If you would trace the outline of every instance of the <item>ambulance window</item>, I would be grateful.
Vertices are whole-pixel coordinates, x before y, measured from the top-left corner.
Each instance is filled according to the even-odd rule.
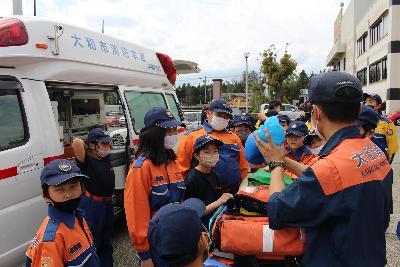
[[[130,114],[134,121],[133,122],[136,133],[137,132],[144,127],[144,116],[147,111],[154,107],[167,107],[163,95],[159,93],[142,92],[130,91],[125,92],[125,96],[128,106]]]
[[[26,125],[24,118],[24,113],[21,100],[18,89],[3,89],[0,80],[0,151],[10,149],[24,144],[28,138],[28,133]]]
[[[180,113],[175,99],[173,94],[166,94],[166,99],[170,110],[175,118],[179,120],[181,119],[180,117]]]

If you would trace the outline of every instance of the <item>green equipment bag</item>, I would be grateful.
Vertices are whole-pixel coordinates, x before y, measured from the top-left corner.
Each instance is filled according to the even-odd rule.
[[[248,185],[251,186],[261,186],[270,185],[271,175],[271,173],[264,170],[264,168],[260,168],[255,172],[248,178]],[[292,183],[293,181],[288,175],[284,174],[284,181],[285,185],[288,185]]]

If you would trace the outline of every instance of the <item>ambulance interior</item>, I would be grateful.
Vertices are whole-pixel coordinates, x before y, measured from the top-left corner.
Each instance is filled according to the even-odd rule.
[[[58,85],[47,85],[48,92],[55,119],[57,123],[60,143],[64,148],[64,157],[72,159],[74,158],[73,150],[71,145],[74,138],[79,138],[86,140],[88,133],[91,129],[99,127],[105,130],[109,133],[118,130],[122,130],[127,133],[127,129],[126,118],[122,108],[118,92],[115,90],[105,88],[101,90],[92,88],[87,88],[77,89],[72,86]],[[115,190],[122,190],[124,186],[127,167],[129,147],[129,139],[125,138],[123,144],[120,139],[117,145],[113,145],[110,157],[111,163],[114,169],[116,181]],[[110,111],[106,112],[106,107],[111,104],[117,111]]]

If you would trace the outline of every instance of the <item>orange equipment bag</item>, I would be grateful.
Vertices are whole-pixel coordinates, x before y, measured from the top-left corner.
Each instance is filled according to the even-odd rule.
[[[214,245],[220,250],[238,255],[255,255],[260,259],[283,259],[287,256],[298,256],[304,254],[305,245],[302,239],[300,228],[287,228],[279,230],[273,230],[269,228],[268,218],[266,217],[268,196],[268,186],[248,186],[235,195],[236,208],[223,210],[215,218],[212,228],[211,234]],[[237,211],[244,209],[249,213],[258,213],[258,215],[244,215]]]

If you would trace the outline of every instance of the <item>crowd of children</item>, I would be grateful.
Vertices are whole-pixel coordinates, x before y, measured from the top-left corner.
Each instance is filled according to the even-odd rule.
[[[232,199],[250,170],[255,171],[270,172],[270,180],[273,171],[287,163],[284,174],[289,184],[298,179],[301,172],[319,160],[319,154],[326,141],[316,125],[311,126],[312,104],[303,104],[305,113],[299,120],[292,121],[285,115],[279,115],[280,101],[272,101],[267,110],[259,115],[259,122],[255,125],[250,115],[232,116],[232,111],[224,100],[215,100],[204,110],[205,120],[202,126],[188,131],[178,140],[177,128],[181,123],[165,108],[156,107],[147,112],[144,118],[144,127],[141,131],[138,149],[127,176],[124,200],[127,223],[132,243],[140,258],[142,266],[201,266],[207,255],[209,243],[206,227],[215,211]],[[112,266],[111,232],[113,221],[111,194],[115,176],[107,159],[112,140],[102,129],[95,129],[90,132],[86,141],[75,140],[73,146],[78,164],[65,160],[54,160],[43,169],[40,179],[44,200],[49,205],[48,214],[33,240],[27,252],[26,266]],[[246,142],[256,127],[271,116],[277,116],[285,137],[283,145],[285,161],[259,164],[250,166],[245,158],[244,149]],[[378,113],[382,102],[378,95],[364,95],[365,101],[357,120],[360,137],[370,139],[381,148],[391,163],[397,150],[397,129]],[[392,180],[386,178],[385,187],[391,199]],[[257,136],[257,146],[261,141]]]

